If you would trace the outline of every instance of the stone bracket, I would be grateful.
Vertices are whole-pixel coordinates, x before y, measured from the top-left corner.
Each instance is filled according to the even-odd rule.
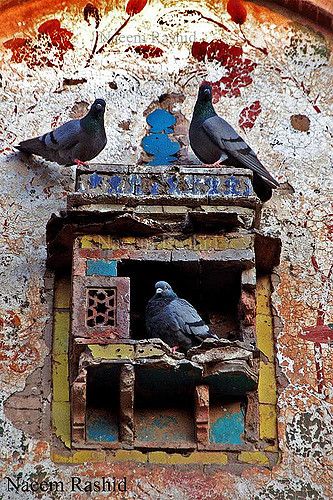
[[[210,429],[209,412],[209,385],[198,385],[195,389],[195,416],[196,434],[196,438],[198,449],[203,449],[208,448],[210,439],[209,436]]]
[[[79,446],[84,444],[86,441],[86,399],[87,377],[87,372],[84,368],[80,373],[80,374],[77,378],[72,385],[71,390],[71,438],[72,442]]]
[[[129,446],[133,446],[134,440],[134,395],[135,375],[134,366],[131,364],[122,364],[120,372],[120,413],[119,415],[120,419],[119,423],[120,439],[122,443]]]

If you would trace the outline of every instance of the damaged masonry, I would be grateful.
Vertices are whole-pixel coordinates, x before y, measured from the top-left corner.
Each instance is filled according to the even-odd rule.
[[[260,234],[261,203],[252,191],[252,173],[241,169],[217,169],[188,166],[129,166],[97,165],[95,170],[77,171],[76,192],[68,196],[67,212],[51,218],[47,229],[49,264],[55,271],[72,266],[71,328],[69,338],[69,357],[71,436],[65,442],[74,449],[107,449],[165,450],[171,453],[202,453],[228,451],[237,459],[240,451],[262,451],[274,444],[277,433],[267,436],[259,428],[258,380],[261,366],[272,363],[258,347],[255,330],[257,277],[266,277],[279,261],[280,241]],[[162,278],[172,282],[182,295],[194,302],[220,340],[207,339],[199,346],[191,348],[187,353],[175,352],[160,339],[146,339],[144,310],[156,279]],[[270,450],[265,456],[267,465],[276,463],[277,453]],[[271,427],[276,427],[274,410]]]

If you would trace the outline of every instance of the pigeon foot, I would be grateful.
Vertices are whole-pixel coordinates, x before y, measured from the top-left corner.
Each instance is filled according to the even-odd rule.
[[[89,164],[78,159],[75,159],[74,161],[77,166],[82,166],[89,167]]]

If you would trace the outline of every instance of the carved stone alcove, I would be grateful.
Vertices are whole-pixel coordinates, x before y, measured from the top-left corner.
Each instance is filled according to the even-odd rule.
[[[134,449],[144,451],[162,450],[193,453],[209,451],[252,452],[276,446],[275,437],[266,436],[259,428],[260,413],[267,411],[258,394],[258,380],[266,359],[258,345],[256,331],[257,278],[269,274],[279,260],[280,240],[262,235],[259,230],[261,203],[253,192],[251,171],[237,169],[221,169],[186,166],[145,167],[96,165],[94,170],[77,171],[76,193],[68,195],[67,211],[59,216],[52,217],[48,226],[48,264],[56,270],[71,267],[71,324],[68,338],[71,428],[71,449]],[[171,282],[178,295],[192,302],[220,340],[209,339],[185,353],[174,353],[161,339],[147,339],[144,322],[145,305],[153,293],[154,283],[161,279]]]

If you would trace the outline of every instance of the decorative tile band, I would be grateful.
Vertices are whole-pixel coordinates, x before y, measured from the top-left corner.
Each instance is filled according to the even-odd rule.
[[[198,169],[198,173],[193,173],[193,169],[189,169],[189,174],[185,171],[180,173],[175,173],[159,171],[131,172],[79,172],[77,180],[77,190],[81,192],[88,192],[94,194],[100,194],[117,196],[124,195],[140,197],[141,196],[157,197],[160,196],[169,196],[177,198],[182,196],[205,197],[248,197],[254,195],[250,176],[221,173],[209,173],[209,169]]]

